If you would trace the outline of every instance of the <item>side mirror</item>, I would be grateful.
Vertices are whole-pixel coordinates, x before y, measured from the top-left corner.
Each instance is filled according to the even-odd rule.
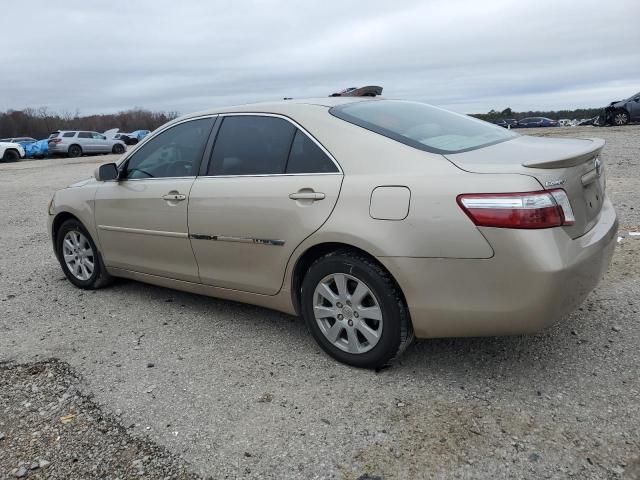
[[[118,179],[119,174],[117,166],[115,163],[108,163],[99,166],[96,170],[94,174],[96,180],[101,181],[109,181]]]

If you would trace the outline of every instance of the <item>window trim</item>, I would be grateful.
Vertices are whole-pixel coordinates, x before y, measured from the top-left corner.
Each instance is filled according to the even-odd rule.
[[[203,161],[201,172],[207,173],[210,164],[213,151],[221,125],[225,117],[232,116],[252,116],[273,117],[282,119],[287,121],[304,134],[321,149],[321,150],[334,164],[338,171],[334,172],[300,173],[287,173],[263,174],[237,175],[198,175],[198,178],[235,178],[258,177],[306,176],[327,175],[344,175],[342,168],[333,155],[306,129],[293,119],[285,115],[265,112],[229,112],[229,113],[218,114],[219,120],[214,127],[215,135],[210,150],[204,150],[209,156]]]

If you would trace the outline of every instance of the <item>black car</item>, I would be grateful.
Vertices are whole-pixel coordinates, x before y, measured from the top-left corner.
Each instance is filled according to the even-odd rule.
[[[624,125],[632,121],[640,121],[640,92],[624,100],[613,102],[604,109],[604,123],[610,125]]]
[[[543,117],[528,117],[517,121],[518,127],[524,128],[543,127],[556,127],[560,124],[555,120]]]
[[[122,141],[128,146],[137,144],[140,141],[134,136],[130,136],[129,134],[123,133],[117,133],[114,137],[114,138]]]
[[[518,125],[518,121],[515,119],[501,119],[495,122],[495,124],[499,126],[501,126],[505,128],[516,128]]]

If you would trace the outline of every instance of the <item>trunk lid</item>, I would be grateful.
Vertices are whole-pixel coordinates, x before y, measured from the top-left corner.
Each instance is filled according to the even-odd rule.
[[[544,189],[563,188],[567,193],[576,219],[574,225],[562,227],[572,238],[576,238],[588,232],[596,223],[604,200],[606,183],[603,164],[598,158],[605,142],[600,139],[569,139],[520,136],[511,140],[475,150],[456,154],[448,154],[444,156],[460,169],[474,173],[520,174],[535,177]]]

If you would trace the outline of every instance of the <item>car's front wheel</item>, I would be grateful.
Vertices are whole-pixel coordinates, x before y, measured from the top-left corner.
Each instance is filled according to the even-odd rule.
[[[312,334],[324,351],[339,361],[352,366],[364,368],[379,368],[391,362],[409,345],[413,338],[413,332],[407,308],[400,292],[392,277],[378,264],[370,258],[357,252],[349,250],[339,250],[325,255],[314,262],[307,272],[302,284],[301,307],[304,318]]]
[[[69,219],[60,226],[56,236],[56,253],[66,277],[76,286],[83,289],[95,289],[100,288],[110,283],[111,277],[106,270],[96,246],[91,237],[82,224],[74,219]]]
[[[12,162],[20,160],[20,157],[19,153],[15,150],[11,149],[7,149],[4,153],[2,160],[6,162]]]
[[[115,144],[112,149],[112,153],[120,155],[120,154],[124,153],[125,149],[123,145],[119,144]]]
[[[619,126],[628,124],[629,122],[629,114],[624,110],[619,110],[614,113],[613,122],[614,124]]]

